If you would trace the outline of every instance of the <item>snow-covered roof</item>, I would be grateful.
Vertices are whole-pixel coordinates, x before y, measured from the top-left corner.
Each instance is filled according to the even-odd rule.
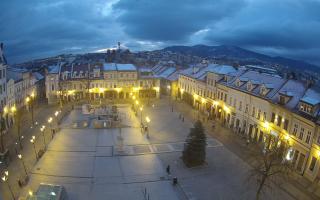
[[[309,88],[306,92],[304,96],[303,96],[301,100],[307,103],[312,105],[316,105],[320,103],[320,91],[315,89],[316,88]]]
[[[44,76],[38,72],[34,72],[32,73],[34,77],[35,77],[37,81],[44,79]]]
[[[209,64],[208,67],[208,71],[210,71],[217,74],[225,75],[236,72],[237,71],[233,66],[227,65],[223,65]]]
[[[272,99],[273,102],[277,103],[279,100],[279,95],[285,95],[290,97],[289,101],[284,106],[290,109],[294,109],[297,105],[298,104],[300,99],[304,94],[306,89],[304,83],[296,80],[287,80],[287,81],[281,88],[278,93]]]
[[[143,67],[139,68],[139,71],[142,72],[152,72],[152,69],[150,68],[144,68]]]
[[[136,71],[137,70],[135,66],[132,64],[116,64],[116,66],[119,72],[120,71]]]
[[[170,67],[166,69],[159,74],[158,75],[164,78],[166,78],[174,72],[176,71],[176,68],[172,67]]]
[[[117,69],[116,64],[114,63],[104,63],[103,66],[103,70],[106,71],[116,71]]]
[[[59,69],[60,69],[59,65],[50,65],[52,66],[48,66],[48,72],[54,74],[55,73],[59,73]]]
[[[103,70],[106,71],[135,71],[138,69],[132,64],[127,64],[111,63],[104,63],[103,66]]]
[[[261,96],[261,97],[269,99],[273,97],[276,93],[282,86],[285,82],[285,80],[280,77],[275,76],[270,74],[260,73],[256,71],[252,71],[251,70],[243,72],[229,82],[225,83],[221,83],[224,84],[235,89],[245,91],[257,96]],[[263,95],[259,93],[262,85],[269,89],[268,93]],[[249,91],[247,88],[247,82],[249,81],[255,85],[253,89]],[[238,79],[242,81],[246,83],[246,84],[243,84],[238,87],[235,83]]]

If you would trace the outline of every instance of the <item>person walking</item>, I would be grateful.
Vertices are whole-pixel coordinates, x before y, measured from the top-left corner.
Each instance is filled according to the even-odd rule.
[[[167,165],[166,171],[169,176],[171,174],[170,169],[170,165]]]

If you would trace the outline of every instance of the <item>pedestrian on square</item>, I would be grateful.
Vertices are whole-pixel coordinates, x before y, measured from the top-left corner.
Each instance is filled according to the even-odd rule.
[[[182,116],[182,122],[184,122],[184,116]]]
[[[170,165],[167,165],[166,171],[169,176],[171,174],[170,169]]]

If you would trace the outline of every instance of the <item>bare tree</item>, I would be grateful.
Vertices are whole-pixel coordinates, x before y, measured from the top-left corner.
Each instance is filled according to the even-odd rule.
[[[259,200],[262,194],[267,190],[273,191],[275,184],[279,184],[281,180],[284,180],[289,177],[290,173],[292,169],[291,157],[292,158],[290,147],[286,142],[280,141],[280,139],[271,137],[267,142],[267,145],[260,151],[255,154],[255,160],[253,168],[249,173],[249,179],[253,179],[257,183],[256,200]]]

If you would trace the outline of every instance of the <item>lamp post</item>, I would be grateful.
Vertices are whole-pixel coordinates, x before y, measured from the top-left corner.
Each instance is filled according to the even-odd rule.
[[[28,109],[32,110],[31,111],[31,113],[32,127],[34,124],[34,112],[33,108],[34,100],[35,95],[33,91],[31,94],[31,95],[26,97],[26,100],[25,100],[28,107]]]
[[[52,135],[52,139],[53,139],[53,135],[52,124],[51,124],[53,119],[54,118],[50,117],[48,119],[49,127],[50,125],[50,130]]]
[[[142,127],[142,123],[143,111],[143,106],[141,106],[140,109],[140,121]]]
[[[45,134],[44,135],[45,131],[44,133],[46,127],[43,125],[40,129],[41,133],[42,133],[44,145],[44,149],[46,149],[46,145]]]
[[[18,154],[18,158],[21,160],[25,173],[27,177],[28,175],[24,161],[21,154]]]
[[[21,139],[24,137],[20,135],[21,117],[21,113],[19,112],[17,112],[17,110],[15,106],[15,105],[11,107],[11,112],[13,116],[14,120],[15,125],[16,123],[17,129],[18,140],[19,144],[21,150],[23,147],[21,141]]]
[[[171,86],[169,85],[167,85],[167,87],[169,95],[169,103],[171,106],[171,112],[173,112],[173,102],[171,98]]]
[[[37,151],[36,152],[35,141],[35,136],[32,136],[32,139],[30,141],[33,145],[35,155],[36,159],[37,160],[38,160]]]
[[[9,174],[8,170],[7,172],[6,170],[1,178],[4,183],[7,183],[8,188],[11,194],[13,200],[15,200],[15,197],[11,187],[8,180]]]
[[[151,121],[149,117],[147,115],[146,118],[145,117],[147,124],[147,138],[149,138],[149,124]]]

